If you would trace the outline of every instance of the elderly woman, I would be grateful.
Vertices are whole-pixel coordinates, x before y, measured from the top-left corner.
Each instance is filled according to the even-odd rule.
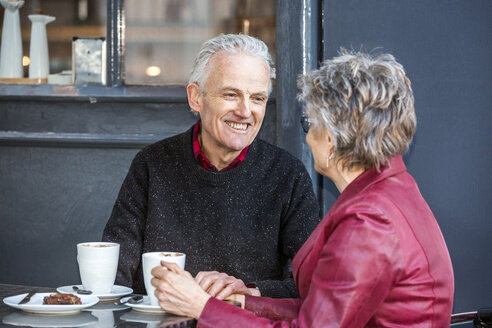
[[[403,68],[391,55],[371,56],[359,53],[352,54],[342,50],[341,56],[325,61],[321,68],[300,78],[301,97],[306,103],[303,125],[307,133],[306,140],[312,151],[316,171],[332,180],[341,193],[336,202],[294,258],[292,266],[299,299],[274,299],[251,296],[235,295],[234,299],[241,302],[244,309],[229,304],[207,294],[188,273],[173,265],[164,264],[170,271],[155,267],[153,282],[161,307],[167,311],[198,318],[198,327],[285,327],[449,327],[454,287],[452,267],[446,244],[434,216],[420,193],[414,180],[407,171],[401,156],[408,148],[416,129],[413,96],[409,79],[405,75]]]

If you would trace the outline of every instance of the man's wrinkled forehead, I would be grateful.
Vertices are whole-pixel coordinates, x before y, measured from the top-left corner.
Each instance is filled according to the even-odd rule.
[[[231,53],[226,51],[219,51],[211,56],[211,57],[207,64],[203,84],[203,89],[207,83],[207,82],[212,71],[217,71],[220,73],[227,73],[231,67],[236,66],[238,62],[241,62],[241,58],[244,58],[244,56],[257,59],[262,63],[257,66],[258,69],[264,69],[264,73],[268,76],[269,82],[268,94],[270,93],[272,84],[271,79],[270,70],[267,62],[262,58],[258,56],[254,56],[244,52]]]

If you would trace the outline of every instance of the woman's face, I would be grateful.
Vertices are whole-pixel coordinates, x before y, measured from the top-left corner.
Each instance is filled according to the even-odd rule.
[[[311,126],[306,136],[306,141],[310,148],[313,156],[314,162],[314,166],[316,171],[321,174],[329,177],[329,171],[330,167],[327,167],[327,159],[330,155],[333,150],[331,135],[328,130]],[[333,160],[330,160],[330,166],[333,164]]]

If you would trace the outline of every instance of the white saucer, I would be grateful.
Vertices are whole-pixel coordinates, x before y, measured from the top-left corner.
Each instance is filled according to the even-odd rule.
[[[137,311],[149,313],[164,313],[166,312],[159,307],[161,306],[155,305],[157,306],[150,305],[150,302],[148,296],[143,296],[143,302],[138,304],[125,303],[125,305],[126,305]],[[121,302],[124,302],[123,298]]]
[[[82,309],[87,308],[94,305],[99,302],[99,298],[93,295],[79,295],[82,304],[53,305],[47,305],[43,304],[43,300],[45,296],[48,296],[54,293],[37,293],[31,297],[30,301],[24,304],[17,304],[28,294],[26,293],[17,295],[4,298],[3,300],[5,304],[14,308],[22,310],[28,312],[42,314],[70,314],[78,312]]]
[[[43,327],[80,327],[96,323],[99,319],[94,316],[85,312],[72,315],[61,316],[39,315],[21,312],[16,311],[7,315],[3,318],[2,322],[6,324],[18,326]]]
[[[112,290],[111,293],[103,294],[94,294],[96,293],[90,294],[96,296],[103,301],[108,300],[120,298],[120,297],[131,294],[133,291],[132,289],[124,286],[114,285]],[[78,294],[73,290],[72,286],[76,286],[81,289],[84,289],[82,285],[68,285],[70,286],[66,286],[58,287],[57,290],[59,293],[63,293]]]

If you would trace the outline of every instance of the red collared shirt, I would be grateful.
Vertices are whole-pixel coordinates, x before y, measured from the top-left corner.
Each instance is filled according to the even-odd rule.
[[[201,121],[199,120],[195,125],[193,133],[193,149],[195,157],[201,163],[203,168],[210,171],[218,171],[216,167],[208,160],[201,148],[198,138],[198,133],[200,130]],[[241,152],[236,159],[232,162],[225,168],[220,171],[221,172],[229,170],[234,168],[238,166],[242,162],[245,157],[248,150],[249,146],[246,146]]]

